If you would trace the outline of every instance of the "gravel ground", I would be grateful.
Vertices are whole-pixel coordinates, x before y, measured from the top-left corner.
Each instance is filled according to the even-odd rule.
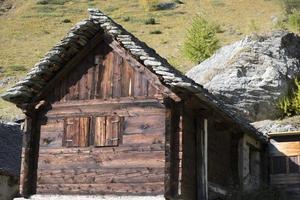
[[[65,195],[34,195],[29,199],[32,200],[164,200],[166,199],[162,196],[83,196]],[[28,199],[22,198],[16,198],[13,200],[26,200]]]

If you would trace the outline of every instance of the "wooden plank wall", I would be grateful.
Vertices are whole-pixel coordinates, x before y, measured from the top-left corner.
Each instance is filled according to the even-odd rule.
[[[165,141],[164,133],[165,129],[164,121],[165,117],[165,109],[150,107],[146,108],[132,107],[127,109],[126,115],[120,110],[114,110],[113,112],[120,116],[124,117],[124,129],[121,141],[118,147],[106,147],[96,148],[92,147],[72,148],[68,148],[62,147],[63,127],[63,117],[55,118],[49,116],[47,121],[41,128],[41,133],[38,172],[38,185],[37,189],[38,193],[85,194],[145,194],[152,195],[164,193]]]
[[[51,105],[45,114],[38,117],[42,120],[38,168],[37,193],[58,194],[100,194],[153,195],[164,194],[165,168],[165,131],[166,109],[161,103],[162,95],[147,70],[142,67],[137,69],[129,65],[129,62],[114,51],[109,46],[103,42],[80,63],[75,67],[73,71],[60,82],[50,94],[48,101]],[[123,122],[122,133],[119,139],[119,146],[115,147],[64,147],[63,141],[64,133],[64,120],[68,117],[81,117],[93,119],[97,117],[114,115],[122,117]]]
[[[154,85],[150,74],[142,67],[137,70],[132,67],[126,60],[114,51],[104,42],[103,42],[94,50],[80,63],[74,68],[74,70],[58,84],[50,98],[50,102],[65,102],[73,100],[107,99],[125,97],[136,97],[140,96],[145,97],[152,97],[159,94],[160,92]]]

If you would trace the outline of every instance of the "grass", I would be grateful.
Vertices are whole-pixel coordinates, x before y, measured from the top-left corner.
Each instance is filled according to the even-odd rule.
[[[235,0],[184,0],[179,1],[171,0],[159,0],[159,3],[176,3],[176,8],[156,11],[146,11],[139,1],[117,0],[111,0],[107,1],[99,0],[53,0],[49,3],[44,5],[37,4],[37,0],[12,0],[14,7],[10,12],[0,17],[0,66],[4,68],[7,73],[0,74],[0,78],[8,74],[21,77],[26,73],[23,70],[16,72],[10,69],[9,66],[24,66],[27,70],[33,66],[48,50],[60,40],[75,23],[83,19],[87,18],[87,8],[92,6],[100,8],[103,12],[107,14],[154,49],[161,55],[166,58],[181,71],[185,72],[196,64],[183,58],[181,51],[187,28],[189,27],[194,16],[200,13],[220,26],[221,31],[218,35],[222,45],[230,43],[250,33],[255,29],[262,31],[273,29],[271,18],[273,16],[280,16],[283,12],[283,7],[277,3],[278,0],[269,1],[263,0],[239,0],[238,4]],[[0,115],[6,116],[10,117],[15,110],[8,104],[0,100]],[[145,24],[143,19],[149,18],[149,15],[159,22],[150,26]],[[242,35],[233,34],[229,34],[229,29],[238,30]],[[149,34],[155,30],[160,30],[162,34]],[[72,23],[64,23],[64,19],[69,19]],[[5,87],[0,89],[4,91]]]

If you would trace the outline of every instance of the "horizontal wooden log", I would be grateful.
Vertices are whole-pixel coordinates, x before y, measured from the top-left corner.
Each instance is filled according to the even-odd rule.
[[[163,144],[165,140],[165,136],[161,133],[153,133],[141,134],[139,133],[137,134],[123,135],[123,144]]]
[[[142,184],[138,183],[129,183],[123,184],[124,183],[119,183],[87,184],[42,184],[38,185],[37,189],[37,193],[42,194],[54,194],[85,195],[107,194],[122,195],[159,195],[164,193],[164,182],[160,183],[146,183]]]
[[[120,168],[114,169],[116,168],[96,169],[76,169],[54,170],[50,171],[46,170],[40,170],[38,174],[38,184],[79,184],[84,183],[88,184],[103,183],[139,183],[164,182],[164,167],[158,168],[142,167],[144,168]]]
[[[92,154],[78,153],[65,155],[65,154],[56,155],[52,155],[48,153],[39,155],[39,169],[50,169],[48,170],[57,169],[80,168],[94,168],[109,167],[114,168],[129,167],[127,168],[134,167],[160,167],[164,165],[164,151],[158,152],[160,151],[150,152],[136,152],[118,152],[110,153]]]

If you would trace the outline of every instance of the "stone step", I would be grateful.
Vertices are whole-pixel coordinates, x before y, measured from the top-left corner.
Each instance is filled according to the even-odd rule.
[[[107,195],[103,196],[91,196],[73,195],[34,195],[30,197],[29,200],[164,200],[166,199],[162,196],[111,196]],[[28,200],[28,199],[21,197],[17,197],[19,198],[14,198],[14,200]]]

